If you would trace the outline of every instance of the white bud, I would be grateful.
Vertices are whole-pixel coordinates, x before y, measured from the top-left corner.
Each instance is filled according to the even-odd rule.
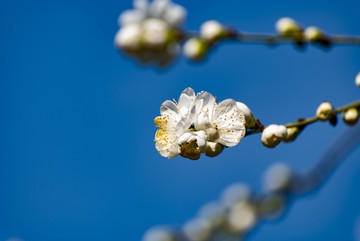
[[[145,46],[149,48],[153,48],[157,49],[165,47],[166,44],[169,36],[170,30],[169,25],[164,21],[160,19],[150,18],[151,19],[146,19],[143,23],[143,41]]]
[[[293,37],[301,31],[301,28],[293,19],[286,17],[279,19],[276,24],[276,29],[282,36],[287,37]]]
[[[343,113],[343,120],[346,124],[350,125],[354,125],[358,122],[359,118],[359,113],[358,109],[354,108],[351,108],[349,109]]]
[[[280,191],[286,189],[290,184],[292,175],[291,173],[291,169],[286,164],[282,163],[278,163],[274,164],[265,172],[263,180],[265,190],[272,192]]]
[[[176,241],[176,235],[170,229],[162,227],[156,227],[148,230],[144,235],[142,239],[142,241]]]
[[[257,220],[257,213],[255,207],[251,203],[247,202],[240,202],[231,208],[229,213],[228,220],[231,229],[232,229],[237,232],[245,232],[250,230],[255,224]]]
[[[287,137],[287,129],[285,126],[281,125],[279,125],[271,124],[263,130],[261,138],[261,141],[263,145],[269,148],[273,148],[276,146],[283,140]]]
[[[324,35],[322,31],[316,27],[312,26],[306,28],[304,32],[304,36],[306,40],[313,42],[322,40],[324,39]]]
[[[317,107],[316,116],[320,119],[318,120],[325,121],[330,120],[334,115],[334,109],[330,102],[325,101],[324,102],[320,104],[318,108]]]
[[[241,102],[236,102],[237,107],[239,111],[243,113],[245,117],[245,125],[246,129],[254,127],[256,123],[256,121],[251,111],[248,107],[248,106]]]
[[[298,127],[289,127],[291,128],[287,128],[287,135],[285,139],[282,140],[285,142],[291,142],[295,140],[300,133],[301,132]]]
[[[213,20],[211,20],[203,23],[200,28],[200,36],[204,39],[210,42],[212,42],[219,39],[224,36],[225,36],[225,30],[223,26],[217,21]]]
[[[141,29],[140,25],[136,24],[129,24],[120,29],[116,34],[114,42],[116,46],[126,51],[136,51],[140,49],[141,45]]]
[[[185,55],[190,59],[195,60],[199,60],[203,58],[206,53],[208,48],[207,44],[204,40],[197,38],[191,38],[185,42],[183,49]]]
[[[209,140],[206,144],[205,153],[205,155],[210,157],[214,157],[218,155],[223,151],[224,147],[222,144],[214,142],[209,142]]]
[[[360,72],[359,72],[355,79],[355,83],[359,88],[360,86]]]

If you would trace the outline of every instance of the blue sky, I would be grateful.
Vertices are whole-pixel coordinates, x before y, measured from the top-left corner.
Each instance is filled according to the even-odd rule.
[[[360,70],[360,48],[340,45],[327,52],[315,47],[300,51],[289,45],[270,48],[260,45],[229,43],[221,45],[203,63],[193,64],[181,58],[167,70],[162,71],[141,67],[118,52],[113,46],[113,38],[118,28],[117,17],[124,10],[132,7],[131,1],[96,0],[48,1],[0,0],[0,147],[0,241],[16,236],[26,241],[95,240],[139,240],[146,229],[159,224],[180,224],[193,217],[202,204],[217,199],[224,188],[234,182],[245,182],[255,191],[261,190],[262,173],[273,163],[283,161],[299,172],[309,169],[338,136],[348,127],[341,123],[335,128],[326,123],[317,123],[308,127],[293,144],[280,144],[276,149],[267,149],[260,143],[260,135],[248,136],[237,147],[227,149],[217,158],[203,157],[196,162],[179,157],[169,160],[160,156],[155,149],[153,140],[156,129],[152,120],[159,114],[160,104],[167,99],[177,98],[183,89],[190,86],[197,92],[205,90],[222,99],[231,98],[246,103],[264,124],[294,122],[297,118],[313,116],[319,103],[325,99],[338,106],[360,99],[360,89],[353,84],[355,76]],[[250,236],[251,240],[353,240],[355,223],[359,216],[360,152],[358,147],[336,171],[323,188],[296,201],[283,219],[263,224]],[[258,1],[254,2],[230,0],[225,2],[193,1],[176,1],[188,10],[187,29],[197,29],[204,20],[215,19],[244,31],[273,32],[276,20],[285,16],[292,17],[306,26],[315,25],[329,33],[359,35],[359,1]]]

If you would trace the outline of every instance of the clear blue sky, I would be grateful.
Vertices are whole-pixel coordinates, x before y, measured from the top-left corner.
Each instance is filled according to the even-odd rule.
[[[84,0],[50,1],[0,0],[0,241],[16,236],[26,241],[103,240],[138,241],[149,227],[159,224],[180,224],[194,216],[203,203],[217,199],[222,189],[232,182],[245,182],[255,190],[261,190],[262,172],[273,163],[281,160],[300,172],[311,167],[327,148],[347,127],[341,122],[335,129],[326,123],[317,123],[307,128],[295,143],[282,144],[275,149],[267,149],[261,145],[259,134],[242,139],[238,146],[227,149],[217,158],[203,157],[196,162],[179,157],[169,160],[160,156],[155,149],[153,140],[156,129],[152,121],[159,113],[160,104],[167,99],[177,98],[183,89],[190,86],[197,92],[205,90],[217,96],[219,100],[230,98],[246,103],[264,124],[293,122],[299,117],[313,116],[317,105],[325,99],[338,106],[360,99],[360,89],[354,86],[354,77],[360,70],[360,47],[339,46],[327,52],[313,47],[300,52],[290,45],[271,48],[265,46],[233,43],[222,45],[203,63],[193,65],[182,58],[166,71],[142,68],[116,51],[113,46],[113,38],[118,28],[117,17],[124,10],[132,7],[131,1],[106,1]],[[250,236],[252,241],[267,240],[353,240],[355,222],[359,216],[360,152],[358,147],[345,161],[322,189],[297,201],[283,219],[275,222],[265,223]],[[360,35],[360,1],[236,1],[187,1],[176,1],[188,9],[187,29],[197,29],[204,20],[215,19],[244,31],[273,32],[276,19],[285,16],[292,17],[305,25],[315,25],[330,33]]]

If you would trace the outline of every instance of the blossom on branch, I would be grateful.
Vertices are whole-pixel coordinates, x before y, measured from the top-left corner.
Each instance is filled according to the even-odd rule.
[[[146,0],[134,0],[134,9],[123,12],[119,17],[119,23],[120,29],[117,33],[114,41],[116,46],[130,56],[145,64],[149,63],[158,66],[164,66],[170,63],[178,54],[180,50],[180,30],[186,18],[186,11],[182,6],[172,3],[171,0],[155,0],[150,3]]]
[[[201,152],[210,157],[216,156],[222,152],[225,147],[231,147],[237,145],[246,133],[246,117],[251,111],[247,108],[247,113],[243,112],[245,104],[239,108],[236,101],[229,99],[216,103],[214,96],[207,92],[203,91],[199,93],[195,96],[193,89],[187,88],[181,93],[178,103],[168,100],[163,103],[160,111],[161,116],[155,118],[155,125],[160,128],[155,134],[156,148],[161,155],[165,157],[172,158],[179,155],[194,160],[200,159]]]

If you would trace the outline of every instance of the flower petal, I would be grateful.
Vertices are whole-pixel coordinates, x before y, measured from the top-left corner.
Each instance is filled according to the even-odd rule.
[[[125,26],[129,24],[133,24],[134,23],[139,24],[144,20],[146,16],[145,12],[138,10],[126,10],[119,16],[118,21],[119,26]]]
[[[179,5],[175,4],[171,4],[166,10],[163,17],[169,24],[176,28],[180,28],[183,24],[187,15],[186,9],[183,7]]]
[[[153,1],[149,7],[148,9],[150,17],[157,18],[162,18],[162,17],[166,10],[169,4],[169,0],[153,0]]]

